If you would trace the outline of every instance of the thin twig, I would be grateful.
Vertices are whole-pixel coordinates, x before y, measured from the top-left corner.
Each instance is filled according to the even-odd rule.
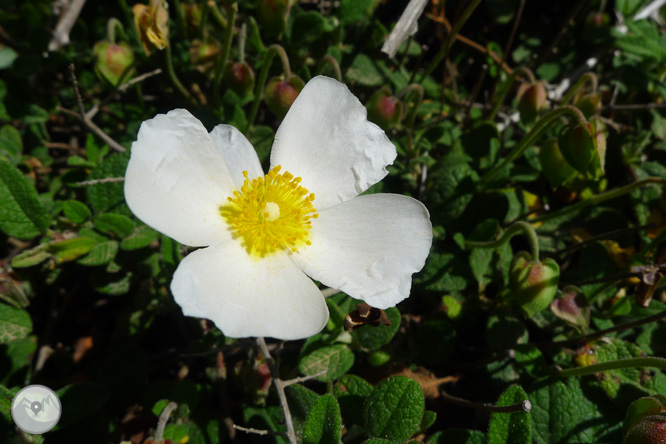
[[[63,107],[57,105],[56,109],[61,112],[77,118],[83,122],[90,130],[106,142],[109,146],[117,151],[122,152],[127,150],[109,136],[102,130],[91,120],[85,117],[85,115],[81,115]]]
[[[87,186],[98,184],[109,183],[115,183],[122,182],[126,179],[123,177],[112,177],[108,178],[99,179],[84,181],[75,183],[76,185]]]
[[[327,373],[327,370],[323,370],[315,374],[299,377],[288,380],[283,381],[282,383],[283,387],[287,387],[291,385],[299,383],[308,381],[309,380],[314,379]]]
[[[70,76],[70,80],[72,84],[74,89],[78,107],[79,107],[79,111],[82,116],[85,114],[85,109],[79,88],[78,83],[75,72],[75,67],[73,63],[70,63],[69,66]]]
[[[528,412],[532,409],[532,405],[530,401],[526,400],[519,403],[507,406],[497,406],[495,405],[470,401],[450,395],[440,389],[440,393],[443,399],[457,405],[482,410],[494,413],[505,413]]]
[[[646,104],[635,104],[613,105],[608,105],[603,107],[603,111],[639,111],[657,109],[662,109],[666,108],[666,103],[648,103]]]
[[[284,389],[284,383],[279,376],[279,371],[273,358],[270,353],[263,337],[257,337],[257,343],[269,367],[274,385],[276,388],[279,399],[283,410],[287,432],[287,437],[290,443],[291,444],[297,444],[293,422]]]
[[[178,404],[172,401],[166,406],[160,415],[158,422],[157,429],[155,435],[155,440],[159,442],[163,440],[162,439],[166,425],[171,414],[173,410],[177,408]]]
[[[591,237],[580,242],[568,246],[552,253],[554,255],[558,255],[571,252],[572,250],[576,250],[592,243],[602,240],[607,240],[621,235],[628,234],[644,230],[654,228],[656,223],[652,222],[647,224],[635,227],[617,229]]]
[[[285,434],[268,430],[263,430],[252,428],[247,428],[234,424],[233,423],[233,428],[240,431],[250,434],[263,435],[267,435],[283,437],[287,437]]]
[[[129,87],[146,79],[162,73],[162,69],[159,68],[155,70],[138,76],[126,82],[121,85],[113,92],[108,96],[100,102],[92,107],[89,111],[84,114],[87,119],[92,119],[97,113],[101,107],[108,103],[115,98],[120,94],[125,92]]]
[[[72,0],[69,4],[65,13],[61,15],[48,46],[49,51],[54,51],[58,50],[70,42],[69,35],[72,28],[77,20],[86,0]]]

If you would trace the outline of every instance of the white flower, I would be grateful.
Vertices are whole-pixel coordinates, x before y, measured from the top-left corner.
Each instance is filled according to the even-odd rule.
[[[390,194],[358,195],[387,175],[385,166],[393,162],[398,153],[381,129],[366,119],[366,109],[342,83],[326,77],[316,77],[305,86],[278,129],[270,158],[271,171],[264,175],[254,148],[238,130],[228,125],[217,125],[210,134],[188,111],[178,109],[144,122],[133,145],[125,182],[125,197],[132,212],[145,223],[185,245],[202,248],[185,257],[174,274],[170,289],[185,315],[210,319],[229,337],[267,336],[283,339],[298,339],[314,335],[326,325],[329,310],[319,289],[306,275],[384,310],[409,296],[412,274],[422,269],[433,239],[428,210],[416,200],[406,196]]]

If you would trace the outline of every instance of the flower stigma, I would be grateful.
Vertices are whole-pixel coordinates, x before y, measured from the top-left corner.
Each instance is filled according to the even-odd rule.
[[[240,238],[248,254],[263,257],[278,251],[289,250],[295,253],[299,247],[310,245],[309,234],[311,227],[311,219],[319,217],[313,205],[315,195],[299,184],[301,177],[295,177],[287,171],[280,173],[282,167],[278,165],[264,176],[249,180],[247,171],[243,172],[245,180],[240,190],[233,191],[233,196],[227,197],[227,202],[219,207],[220,214],[226,220],[234,234],[234,238]]]

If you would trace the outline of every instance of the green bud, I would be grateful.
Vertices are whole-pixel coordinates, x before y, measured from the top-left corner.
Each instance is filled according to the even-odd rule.
[[[575,100],[574,106],[578,108],[584,115],[586,119],[590,119],[591,117],[600,113],[601,109],[601,94],[598,92],[583,95]]]
[[[452,296],[448,295],[442,296],[442,304],[447,317],[452,320],[456,320],[460,318],[462,314],[463,307],[463,303]]]
[[[589,122],[593,137],[593,141],[596,154],[593,159],[588,168],[588,176],[597,178],[604,174],[605,170],[606,140],[608,133],[606,126],[599,116],[593,116]]]
[[[402,120],[404,108],[403,103],[393,96],[391,90],[386,87],[382,87],[371,96],[366,105],[368,112],[368,119],[378,125],[387,132],[392,129]]]
[[[567,286],[562,290],[562,295],[552,302],[550,306],[552,312],[559,318],[574,326],[579,328],[586,333],[589,323],[590,317],[590,309],[588,301],[582,291],[578,287],[572,286]]]
[[[654,397],[646,397],[640,398],[632,402],[627,409],[627,411],[623,425],[623,433],[626,437],[630,431],[640,422],[647,417],[660,414],[666,400],[661,394]]]
[[[576,171],[565,159],[560,150],[558,143],[557,138],[552,138],[547,140],[541,148],[539,155],[542,171],[553,188],[556,188],[574,177]]]
[[[368,362],[370,366],[375,367],[379,367],[389,362],[392,356],[387,352],[382,350],[376,350],[368,355]]]
[[[100,41],[92,48],[95,55],[95,60],[94,69],[99,78],[114,87],[119,85],[124,79],[128,77],[134,62],[134,54],[129,44],[122,42],[118,44],[114,44],[107,41]]]
[[[534,83],[525,83],[520,86],[517,95],[517,107],[520,114],[520,119],[525,125],[535,121],[540,111],[546,107],[546,90],[543,82],[539,81]]]
[[[646,417],[633,427],[627,434],[622,444],[662,444],[666,443],[666,417],[659,415],[655,415]]]
[[[514,256],[512,260],[509,275],[510,286],[514,300],[518,304],[528,317],[530,317],[548,307],[551,303],[557,291],[557,286],[559,278],[559,266],[553,259],[548,258],[543,261],[534,261],[529,253],[522,251]]]
[[[257,5],[258,20],[262,27],[262,32],[264,31],[271,36],[278,36],[283,33],[286,28],[287,20],[290,10],[290,0],[258,0]]]
[[[224,81],[228,87],[241,97],[244,97],[254,89],[255,83],[255,77],[252,68],[245,62],[229,62],[225,68],[224,75]]]
[[[586,174],[591,163],[596,153],[595,142],[592,131],[590,127],[579,125],[565,127],[558,139],[559,148],[562,154],[569,164],[581,173]]]
[[[288,80],[282,80],[276,77],[272,78],[268,83],[265,90],[265,101],[270,111],[279,119],[283,119],[291,106],[304,86],[304,82],[297,76],[293,76]]]

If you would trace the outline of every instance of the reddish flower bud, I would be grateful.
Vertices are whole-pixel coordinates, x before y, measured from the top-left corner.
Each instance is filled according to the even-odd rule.
[[[553,259],[547,258],[543,262],[532,260],[531,255],[525,251],[521,251],[513,257],[509,274],[509,280],[513,298],[529,318],[549,306],[557,291],[557,286],[559,278],[559,266]]]
[[[551,138],[546,141],[539,152],[539,156],[543,173],[553,188],[556,188],[574,177],[576,170],[566,161],[561,152],[556,138]]]
[[[517,95],[517,107],[520,114],[521,121],[526,124],[532,123],[537,117],[540,111],[546,107],[546,99],[547,99],[545,87],[543,82],[539,81],[534,83],[525,83],[519,87]]]
[[[666,443],[666,417],[662,415],[656,415],[652,416],[648,416],[635,425],[627,434],[622,444],[662,444]]]
[[[262,32],[264,31],[271,36],[277,36],[283,33],[286,27],[287,20],[290,10],[290,0],[258,0],[257,10],[259,23],[262,25]]]
[[[586,21],[586,25],[590,27],[602,27],[607,26],[610,22],[610,18],[608,14],[604,13],[592,12],[587,16]]]
[[[224,81],[228,87],[241,97],[244,97],[254,89],[255,83],[255,77],[252,68],[245,62],[229,62],[225,68],[224,75]]]
[[[134,62],[134,54],[129,44],[122,42],[118,44],[114,44],[107,41],[99,41],[93,48],[95,59],[94,69],[100,79],[108,83],[112,86],[118,86],[122,80],[128,77]]]
[[[639,398],[631,403],[627,409],[627,412],[623,424],[623,432],[626,437],[639,422],[648,417],[660,414],[662,410],[666,405],[666,398],[661,395],[655,395],[655,396]]]
[[[588,301],[584,294],[578,287],[572,286],[568,286],[563,289],[562,295],[551,303],[550,307],[552,312],[559,318],[580,329],[586,333],[589,323],[590,317],[590,309]]]
[[[402,120],[404,108],[403,103],[393,96],[389,88],[383,87],[371,96],[366,105],[368,112],[368,119],[378,125],[387,132],[392,129]]]
[[[293,76],[288,80],[282,80],[276,77],[272,78],[268,83],[265,90],[265,100],[269,109],[274,115],[280,119],[284,118],[292,104],[304,86],[304,82],[297,76]]]
[[[581,96],[575,100],[574,104],[584,115],[586,119],[590,119],[593,116],[600,113],[601,109],[601,94],[598,92],[594,93],[586,94]]]

